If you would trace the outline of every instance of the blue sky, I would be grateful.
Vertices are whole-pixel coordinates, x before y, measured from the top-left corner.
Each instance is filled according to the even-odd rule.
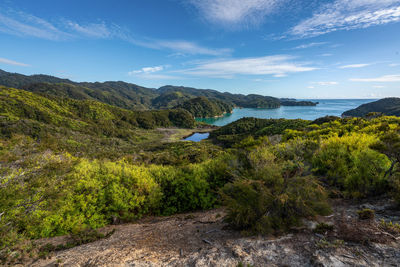
[[[312,98],[378,98],[390,96],[400,96],[400,0],[145,0],[92,1],[86,0],[3,0],[0,4],[0,68],[7,71],[29,74],[43,73],[79,81],[97,81],[120,80],[154,88],[168,84],[206,88],[245,94],[254,93],[279,97]]]

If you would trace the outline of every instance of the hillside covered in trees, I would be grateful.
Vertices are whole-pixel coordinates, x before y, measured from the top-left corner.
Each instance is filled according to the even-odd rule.
[[[164,86],[158,89],[147,88],[133,84],[119,81],[117,82],[75,82],[68,80],[46,75],[33,75],[29,76],[15,73],[11,73],[0,70],[0,85],[21,89],[32,92],[81,100],[94,100],[127,109],[136,110],[159,109],[170,109],[182,104],[189,99],[200,97],[204,97],[213,103],[214,108],[208,112],[203,112],[195,111],[198,113],[192,115],[196,117],[202,113],[210,117],[219,116],[233,107],[256,108],[277,108],[283,105],[316,105],[312,102],[288,100],[282,101],[275,97],[256,95],[246,95],[226,93],[222,93],[215,90],[210,90],[173,86]]]
[[[350,116],[351,117],[364,117],[368,115],[370,113],[378,113],[390,116],[400,116],[400,98],[386,98],[370,103],[364,104],[354,109],[347,111],[342,114],[342,116],[346,117]]]
[[[177,108],[185,109],[196,117],[201,117],[203,118],[219,116],[226,113],[231,113],[234,106],[223,101],[215,99],[209,99],[203,96],[199,96],[201,97],[192,98],[174,107]]]

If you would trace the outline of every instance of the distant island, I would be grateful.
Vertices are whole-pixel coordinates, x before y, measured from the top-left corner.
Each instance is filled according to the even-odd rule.
[[[291,100],[289,101],[281,101],[281,105],[284,106],[316,106],[320,103],[318,102],[306,101],[301,101]]]
[[[392,97],[393,98],[386,98],[373,102],[365,104],[362,105],[354,109],[350,110],[347,111],[342,114],[342,117],[364,117],[371,113],[380,113],[384,115],[393,116],[400,116],[400,98],[396,98]]]

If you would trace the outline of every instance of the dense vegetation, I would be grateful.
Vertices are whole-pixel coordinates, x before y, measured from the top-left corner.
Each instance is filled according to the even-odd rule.
[[[364,104],[354,109],[347,111],[342,114],[342,116],[347,117],[364,117],[371,113],[378,113],[390,116],[400,116],[400,98],[386,98],[370,103]]]
[[[175,141],[169,134],[196,126],[192,114],[183,109],[142,111],[127,110],[86,98],[72,99],[67,95],[53,96],[44,92],[35,93],[0,86],[0,259],[29,250],[27,240],[66,234],[75,234],[107,225],[133,221],[146,215],[168,215],[181,212],[207,209],[223,204],[227,211],[227,221],[235,228],[247,233],[278,234],[301,224],[303,218],[329,214],[331,197],[357,199],[381,196],[392,197],[400,204],[400,117],[374,116],[363,118],[350,118],[326,117],[312,121],[300,120],[244,118],[213,131],[209,139],[199,143]]]
[[[181,104],[176,106],[175,108],[179,108],[184,109],[188,111],[196,117],[201,117],[203,118],[219,116],[223,115],[225,113],[232,113],[233,105],[227,103],[216,99],[209,99],[205,97],[197,97],[187,100]]]
[[[146,214],[156,214],[165,215],[191,210],[211,208],[217,201],[216,189],[225,183],[220,170],[224,168],[222,164],[209,160],[225,156],[222,150],[216,146],[183,142],[169,144],[163,143],[164,135],[153,127],[194,127],[194,120],[191,114],[184,110],[170,110],[137,112],[122,109],[90,100],[77,100],[44,96],[12,88],[0,87],[0,215],[0,256],[9,253],[2,248],[10,248],[20,240],[71,233],[97,228],[112,223],[132,220]]]
[[[233,182],[225,185],[221,191],[223,202],[226,206],[228,210],[227,221],[236,228],[251,233],[277,233],[289,230],[291,227],[301,225],[301,218],[319,215],[330,215],[330,209],[327,199],[327,192],[318,181],[317,178],[309,174],[300,166],[291,160],[277,157],[272,148],[267,142],[262,142],[256,147],[252,148],[248,151],[239,151],[238,157],[235,161],[234,170],[236,178]]]
[[[88,83],[84,84],[56,83],[34,83],[22,86],[21,88],[27,91],[60,97],[66,97],[79,100],[93,100],[102,102],[108,104],[127,109],[143,110],[147,109],[151,104],[151,99],[157,95],[153,90],[131,84],[120,82],[107,82],[105,83],[96,83],[92,84]]]
[[[90,110],[83,118],[78,116],[75,110],[88,101],[62,100],[65,105],[59,106],[56,100],[15,89],[2,88],[2,121],[12,120],[18,115],[20,120],[30,114],[29,120],[37,123],[24,125],[30,127],[49,125],[41,131],[49,131],[54,128],[66,126],[56,141],[47,135],[32,135],[30,131],[2,132],[0,160],[2,177],[0,191],[2,218],[0,222],[2,247],[16,245],[20,239],[44,237],[77,232],[87,229],[95,229],[111,223],[131,221],[147,214],[164,215],[200,209],[208,209],[221,202],[228,208],[227,220],[235,227],[249,233],[279,233],[301,224],[301,218],[317,215],[327,215],[330,211],[328,196],[359,198],[380,195],[390,191],[397,200],[400,194],[399,157],[400,136],[399,117],[383,117],[368,119],[342,119],[334,117],[312,121],[294,120],[267,120],[251,118],[243,119],[214,131],[212,137],[215,142],[231,149],[224,150],[208,142],[196,143],[183,142],[151,146],[146,150],[134,146],[129,140],[122,144],[123,138],[118,137],[102,139],[102,155],[92,153],[90,148],[81,145],[74,130],[96,118]],[[98,107],[107,123],[99,123],[98,131],[110,124],[112,111],[134,113],[98,103]],[[130,152],[107,150],[109,146],[126,146]],[[93,137],[97,133],[88,131],[85,136]],[[63,138],[73,146],[65,146]],[[70,115],[70,122],[63,114]],[[29,107],[34,107],[28,112],[24,111]],[[151,134],[150,130],[140,134]],[[115,141],[107,143],[108,139]]]
[[[108,104],[128,109],[147,109],[150,107],[152,99],[158,96],[154,89],[146,88],[133,84],[122,82],[110,82],[98,83],[100,82],[91,83],[85,82],[79,83],[66,79],[61,79],[56,77],[45,75],[34,75],[28,76],[16,73],[10,73],[0,70],[0,85],[21,89],[37,93],[42,93],[55,96],[61,96],[76,99],[81,99],[96,100]]]
[[[0,84],[5,86],[17,88],[21,88],[23,86],[34,83],[73,83],[73,82],[67,79],[63,79],[52,76],[46,75],[34,75],[28,76],[16,73],[10,73],[3,70],[0,70]]]
[[[126,109],[137,110],[160,109],[171,109],[183,106],[196,117],[210,117],[219,116],[226,112],[230,112],[234,106],[249,108],[277,108],[282,105],[287,106],[303,106],[316,105],[316,103],[308,101],[296,101],[292,99],[281,100],[273,97],[257,95],[243,95],[239,94],[223,93],[213,90],[205,90],[186,87],[166,86],[156,89],[147,88],[130,83],[120,82],[97,82],[93,83],[87,82],[75,82],[68,80],[46,75],[34,75],[28,76],[16,73],[10,73],[0,70],[0,85],[26,90],[26,91],[59,97],[66,97],[78,100],[93,100]],[[205,108],[211,108],[208,112]]]
[[[153,107],[158,109],[167,108],[172,108],[177,106],[188,100],[193,98],[193,96],[189,94],[187,94],[180,92],[167,92],[160,95],[152,100],[152,105]]]
[[[97,82],[93,83],[85,82],[80,83],[47,75],[34,75],[28,76],[15,73],[10,73],[0,70],[0,85],[9,87],[20,88],[28,91],[50,95],[67,97],[75,99],[81,99],[94,100],[127,109],[141,110],[146,109],[167,109],[172,108],[180,104],[189,99],[202,96],[207,98],[224,102],[224,105],[233,105],[241,107],[268,108],[276,108],[280,106],[279,99],[272,97],[257,95],[243,95],[237,94],[223,93],[213,90],[205,90],[185,87],[165,86],[158,89],[145,88],[137,85],[123,82]]]
[[[249,95],[233,94],[227,92],[223,93],[214,90],[206,89],[198,89],[187,87],[183,87],[173,86],[167,85],[169,86],[164,86],[158,89],[158,92],[163,93],[181,92],[182,93],[195,96],[202,96],[213,99],[217,99],[234,105],[239,107],[250,108],[277,108],[281,105],[279,99],[273,97],[257,95],[253,94]]]
[[[23,123],[23,119],[30,120],[54,126],[62,126],[69,129],[81,132],[88,133],[92,132],[110,137],[129,135],[129,131],[137,128],[152,129],[156,127],[168,127],[173,126],[187,128],[193,127],[195,122],[191,115],[186,111],[181,109],[156,111],[132,111],[123,109],[91,100],[77,100],[55,97],[49,98],[17,89],[2,87],[0,85],[0,114],[2,117],[2,131],[4,135],[10,128],[14,131],[13,125]],[[10,135],[16,132],[9,132]]]
[[[270,136],[282,134],[284,130],[290,129],[297,130],[301,130],[311,122],[299,119],[294,120],[278,119],[269,119],[247,118],[242,118],[232,123],[214,131],[209,136],[219,143],[225,146],[230,147],[235,146],[241,142],[242,140],[247,138],[250,136],[255,137]]]
[[[395,178],[398,171],[398,154],[397,149],[400,144],[399,127],[400,118],[394,117],[383,117],[367,119],[359,119],[355,118],[341,119],[333,117],[327,118],[325,123],[323,118],[315,121],[275,120],[267,120],[251,118],[242,119],[215,131],[211,135],[215,142],[230,147],[239,147],[258,146],[264,142],[265,135],[269,136],[269,142],[277,143],[270,148],[281,159],[288,159],[293,161],[293,166],[297,166],[302,170],[307,169],[316,176],[327,186],[336,188],[340,194],[349,197],[365,197],[382,194],[398,183]]]

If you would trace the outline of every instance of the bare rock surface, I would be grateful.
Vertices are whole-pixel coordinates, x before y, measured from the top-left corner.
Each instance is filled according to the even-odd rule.
[[[386,201],[378,201],[363,203],[348,203],[341,201],[332,204],[335,208],[333,216],[316,218],[316,221],[335,225],[333,231],[320,234],[313,232],[310,228],[315,227],[315,222],[306,223],[304,227],[296,229],[291,233],[279,237],[267,236],[258,236],[248,237],[242,236],[240,232],[229,229],[223,220],[224,213],[222,209],[178,215],[167,217],[156,217],[146,218],[135,223],[107,227],[101,230],[105,232],[115,229],[114,234],[107,238],[83,245],[51,254],[48,258],[24,263],[30,266],[170,266],[236,266],[240,263],[253,266],[400,266],[400,238],[381,229],[377,221],[383,218],[395,222],[399,219],[398,214],[392,210]],[[363,222],[357,222],[356,211],[364,207],[377,210],[377,217],[375,221]],[[42,244],[50,243],[57,244],[63,241],[63,237],[41,240]]]

